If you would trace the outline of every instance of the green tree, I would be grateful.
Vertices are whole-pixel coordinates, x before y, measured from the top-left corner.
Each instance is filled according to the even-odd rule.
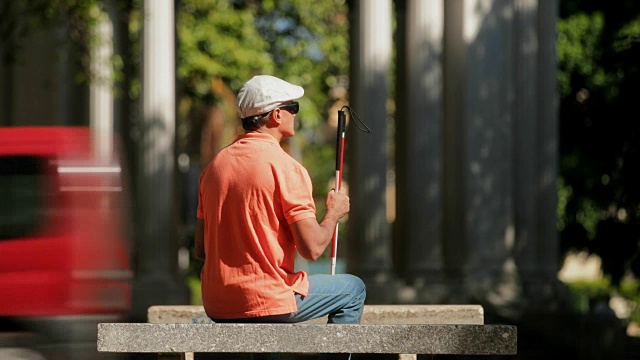
[[[247,78],[254,74],[273,72],[273,62],[268,50],[269,46],[266,40],[261,37],[254,25],[255,6],[246,4],[242,5],[228,0],[180,0],[176,13],[178,41],[178,77],[182,82],[185,94],[196,101],[207,104],[212,104],[218,101],[212,87],[212,80],[220,78],[231,90],[237,91]]]
[[[560,18],[558,25],[558,48],[560,99],[560,152],[559,227],[563,252],[572,249],[584,249],[601,256],[603,271],[610,276],[615,286],[628,271],[640,276],[640,187],[640,173],[637,169],[640,163],[640,119],[637,115],[637,85],[640,80],[640,3],[633,1],[604,2],[591,0],[561,1]]]
[[[348,71],[348,10],[344,0],[331,0],[315,1],[310,9],[309,1],[299,0],[268,0],[261,3],[256,18],[256,28],[270,45],[269,50],[276,64],[276,75],[294,82],[304,87],[306,91],[302,109],[302,117],[306,127],[316,128],[325,118],[325,112],[331,104],[330,91],[338,82],[340,76],[346,76]]]

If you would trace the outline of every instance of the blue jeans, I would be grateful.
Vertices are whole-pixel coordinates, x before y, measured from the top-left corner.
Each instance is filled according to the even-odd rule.
[[[266,323],[295,323],[310,320],[328,315],[328,323],[341,324],[359,324],[362,316],[366,294],[365,286],[362,280],[355,276],[347,274],[328,275],[318,274],[309,276],[309,292],[307,296],[295,294],[298,311],[294,313],[280,315],[228,320],[213,320],[217,322]],[[266,353],[264,354],[252,354],[252,360],[277,360],[280,354]],[[322,354],[320,359],[350,359],[350,354]]]

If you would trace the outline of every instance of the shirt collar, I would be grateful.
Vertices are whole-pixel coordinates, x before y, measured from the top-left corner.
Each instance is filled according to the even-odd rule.
[[[262,133],[255,131],[254,131],[242,134],[237,137],[236,141],[243,140],[257,140],[266,141],[274,144],[280,146],[279,142],[272,136],[268,134]]]

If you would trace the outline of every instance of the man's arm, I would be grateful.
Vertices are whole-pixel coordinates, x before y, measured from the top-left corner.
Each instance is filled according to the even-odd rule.
[[[195,233],[195,244],[196,256],[201,259],[205,259],[204,238],[204,220],[200,219],[197,219],[197,221]]]
[[[331,242],[338,221],[348,213],[350,208],[349,199],[344,189],[337,192],[331,191],[327,194],[326,205],[327,211],[323,219],[319,224],[315,218],[304,219],[292,224],[291,228],[297,248],[303,258],[310,261],[314,261],[319,258]]]

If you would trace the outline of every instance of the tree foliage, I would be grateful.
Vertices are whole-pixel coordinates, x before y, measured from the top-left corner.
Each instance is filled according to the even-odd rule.
[[[559,223],[562,250],[584,249],[602,256],[603,271],[610,276],[614,284],[618,284],[624,275],[630,273],[640,275],[640,186],[640,172],[636,170],[640,164],[640,118],[637,114],[637,88],[640,78],[640,4],[635,1],[604,2],[589,0],[561,1],[561,18],[558,24],[558,47],[560,102],[560,156]]]
[[[307,92],[302,102],[302,117],[306,120],[305,125],[318,126],[330,99],[327,92],[337,82],[336,78],[347,75],[348,65],[347,7],[344,0],[322,0],[313,3],[313,9],[309,9],[309,2],[300,0],[270,0],[257,2],[248,0],[181,0],[177,8],[178,58],[178,76],[188,96],[194,100],[213,103],[217,100],[211,88],[211,80],[219,78],[233,91],[237,91],[241,85],[253,75],[260,73],[274,75],[303,86]]]
[[[257,14],[255,23],[258,30],[270,45],[269,50],[276,64],[276,75],[303,86],[306,90],[305,97],[302,101],[302,111],[301,116],[305,122],[305,126],[316,127],[324,118],[324,112],[331,103],[329,93],[332,87],[336,85],[340,76],[347,76],[348,68],[348,24],[347,7],[344,0],[331,0],[315,1],[311,10],[307,0],[267,0],[262,2]]]
[[[178,68],[177,73],[187,96],[199,102],[213,103],[217,100],[212,89],[212,80],[221,79],[231,90],[238,90],[240,86],[254,74],[273,72],[273,61],[268,51],[268,43],[258,32],[254,24],[255,6],[238,4],[228,0],[181,0],[176,11],[176,16],[178,43]]]

